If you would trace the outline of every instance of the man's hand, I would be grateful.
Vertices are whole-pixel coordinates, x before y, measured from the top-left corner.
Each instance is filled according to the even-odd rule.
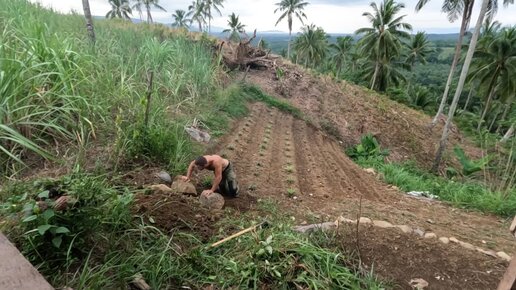
[[[209,190],[205,190],[200,194],[203,195],[208,196],[212,194],[213,192],[210,188]]]
[[[181,180],[184,182],[189,182],[190,180],[191,179],[186,176],[181,176]]]

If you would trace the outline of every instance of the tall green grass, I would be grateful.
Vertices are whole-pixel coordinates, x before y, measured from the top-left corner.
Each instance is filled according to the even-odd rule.
[[[9,1],[0,0],[0,76],[1,107],[0,112],[0,171],[7,173],[24,162],[29,150],[45,158],[59,157],[51,152],[54,144],[63,144],[81,151],[95,137],[114,140],[116,144],[108,143],[103,146],[113,146],[117,149],[112,161],[116,164],[143,157],[169,166],[172,171],[182,170],[180,164],[196,152],[181,128],[193,118],[211,114],[212,106],[216,101],[213,92],[217,91],[219,68],[217,61],[212,58],[210,40],[195,42],[164,27],[144,24],[136,25],[117,20],[103,20],[95,22],[98,41],[94,49],[89,45],[86,36],[83,17],[79,15],[59,15],[22,0]],[[151,71],[155,74],[151,95],[148,128],[143,128],[148,89],[147,76]]]
[[[407,192],[412,191],[428,191],[432,194],[437,195],[441,200],[446,201],[457,207],[477,210],[482,212],[491,213],[506,217],[513,217],[516,213],[516,190],[512,189],[509,194],[498,191],[492,191],[486,185],[474,180],[449,179],[431,174],[416,167],[414,163],[405,163],[401,164],[380,162],[376,159],[358,159],[357,163],[364,167],[372,167],[382,174],[384,181],[398,187],[403,191]]]

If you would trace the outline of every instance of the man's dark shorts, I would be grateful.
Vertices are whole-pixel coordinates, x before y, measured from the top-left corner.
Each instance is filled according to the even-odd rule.
[[[222,179],[219,185],[219,190],[221,194],[236,197],[238,196],[239,190],[238,184],[236,179],[236,175],[233,169],[232,163],[229,163],[222,173]]]

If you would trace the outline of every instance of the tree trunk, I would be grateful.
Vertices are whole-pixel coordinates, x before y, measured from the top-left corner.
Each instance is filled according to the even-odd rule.
[[[149,23],[153,23],[153,20],[151,14],[150,7],[147,6],[146,9],[147,7],[147,22]]]
[[[441,162],[442,156],[446,147],[449,131],[459,99],[463,89],[466,78],[476,46],[481,27],[486,13],[489,0],[483,0],[480,12],[469,46],[466,57],[460,76],[458,85],[451,105],[449,111],[447,120],[445,124],[439,146],[436,155],[432,169],[434,172],[438,172],[439,167]]]
[[[289,37],[288,46],[287,55],[287,59],[291,60],[290,59],[291,40],[291,30],[289,30]]]
[[[470,88],[470,90],[465,104],[463,110],[465,111],[467,108],[469,104],[470,100],[472,96],[473,89],[471,85]]]
[[[499,123],[497,127],[496,133],[499,133],[503,122],[504,122],[506,118],[508,113],[510,110],[512,103],[512,98],[510,98],[508,102],[505,104],[505,108]]]
[[[491,121],[491,122],[488,128],[488,130],[490,133],[492,129],[494,125],[494,124],[498,118],[498,117],[500,114],[499,110],[494,117]]]
[[[511,126],[506,133],[502,138],[500,141],[500,143],[505,143],[514,133],[515,128],[513,127],[515,127],[515,123],[512,123]]]
[[[457,42],[454,56],[445,88],[441,101],[439,108],[430,126],[431,128],[435,126],[439,117],[443,112],[446,104],[449,91],[456,67],[460,57],[461,53],[462,44],[464,35],[467,29],[468,24],[471,11],[470,9],[471,5],[464,7],[464,11],[461,24],[458,41]]]
[[[86,20],[86,26],[88,34],[94,46],[96,40],[93,23],[91,12],[89,4],[89,0],[82,0],[83,7],[84,13]]]
[[[371,87],[370,89],[373,90],[376,83],[376,80],[379,69],[379,62],[377,59],[375,66],[375,70],[372,78]]]
[[[484,109],[480,118],[479,121],[477,128],[477,131],[480,131],[481,126],[487,112],[489,108],[490,103],[495,93],[495,87],[494,85],[498,76],[499,71],[499,67],[497,67],[490,82],[488,91],[489,93],[488,98],[485,105]]]

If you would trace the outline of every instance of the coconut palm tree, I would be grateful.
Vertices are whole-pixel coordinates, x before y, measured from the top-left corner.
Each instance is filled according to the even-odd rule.
[[[487,85],[487,96],[485,105],[478,124],[477,130],[480,130],[483,121],[489,109],[491,103],[496,94],[505,91],[510,91],[513,89],[514,77],[510,77],[516,70],[516,27],[503,29],[489,44],[485,50],[476,51],[476,58],[472,68],[474,69],[473,77],[479,80],[481,85]]]
[[[199,32],[203,32],[203,25],[206,25],[205,12],[205,4],[204,0],[194,0],[190,6],[188,8],[188,12],[187,16],[190,16],[192,20],[198,23]]]
[[[305,65],[313,68],[322,63],[326,56],[328,51],[328,36],[321,27],[317,27],[313,24],[307,25],[302,28],[302,33],[295,39],[294,44],[294,49],[298,57],[303,61]]]
[[[350,51],[353,45],[353,37],[349,36],[343,37],[337,37],[336,43],[331,43],[329,47],[332,51],[331,59],[335,67],[337,77],[339,76],[345,63],[347,63],[349,60]]]
[[[240,40],[240,35],[241,33],[245,33],[244,27],[245,27],[239,20],[239,16],[235,15],[235,13],[232,13],[229,17],[228,23],[229,29],[227,29],[223,30],[223,33],[228,33],[229,31],[229,39],[230,41],[234,41],[236,42]]]
[[[307,19],[307,17],[303,11],[303,10],[309,3],[302,0],[282,0],[281,2],[274,4],[279,7],[273,12],[275,13],[279,11],[283,12],[278,19],[275,25],[277,26],[283,19],[287,18],[289,33],[289,38],[287,52],[287,58],[290,58],[291,33],[292,32],[293,16],[299,19],[302,25],[304,25],[303,18]]]
[[[173,27],[182,28],[187,28],[191,25],[192,21],[191,19],[187,18],[188,16],[187,12],[179,9],[180,10],[176,10],[174,14],[172,14],[172,19],[173,17],[174,21],[172,24]]]
[[[93,23],[91,12],[89,4],[89,0],[82,0],[84,15],[86,19],[86,26],[88,33],[89,36],[93,44],[95,44],[96,40]]]
[[[224,0],[204,0],[204,12],[205,16],[208,20],[208,33],[212,32],[211,31],[211,19],[213,19],[212,10],[212,9],[216,11],[221,16],[223,15],[222,14],[219,7],[223,7],[223,4]]]
[[[432,169],[435,172],[437,172],[440,166],[442,156],[446,147],[449,133],[449,129],[451,125],[455,112],[459,99],[463,89],[472,59],[476,46],[478,38],[484,18],[487,13],[488,9],[489,0],[483,0],[480,11],[475,28],[471,38],[466,56],[461,72],[457,88],[448,113],[448,117],[446,121],[440,141],[439,146],[436,153],[436,157],[433,164]]]
[[[417,32],[411,39],[410,43],[408,45],[408,54],[406,59],[406,63],[412,68],[415,64],[417,62],[424,64],[426,64],[426,59],[430,53],[434,51],[424,32]]]
[[[109,4],[111,5],[111,10],[106,14],[106,18],[115,18],[130,19],[130,14],[132,14],[132,11],[130,6],[128,0],[109,0]]]
[[[361,28],[356,31],[356,34],[364,36],[357,42],[361,50],[362,54],[368,58],[370,62],[368,68],[374,71],[370,74],[365,74],[371,76],[370,82],[371,84],[370,88],[382,91],[386,89],[389,82],[394,76],[399,76],[393,63],[401,53],[402,49],[402,40],[406,40],[410,39],[410,35],[407,31],[411,31],[412,27],[409,23],[402,22],[405,15],[399,16],[398,14],[405,5],[401,3],[397,3],[393,0],[385,0],[379,6],[373,2],[369,5],[373,8],[373,13],[368,12],[364,12],[363,16],[367,17],[372,27]]]
[[[151,12],[151,9],[156,8],[162,11],[166,12],[166,9],[159,5],[159,0],[136,0],[136,2],[132,7],[132,9],[136,9],[140,14],[141,17],[143,9],[144,7],[147,14],[147,22],[152,24],[153,20]]]
[[[443,113],[447,100],[449,91],[456,67],[460,58],[464,34],[468,28],[471,17],[472,9],[474,5],[474,0],[444,0],[441,11],[447,14],[449,21],[453,22],[461,16],[461,24],[458,38],[452,63],[439,108],[431,123],[431,127],[435,126],[439,117]],[[416,11],[420,11],[429,0],[419,0],[416,6]]]

